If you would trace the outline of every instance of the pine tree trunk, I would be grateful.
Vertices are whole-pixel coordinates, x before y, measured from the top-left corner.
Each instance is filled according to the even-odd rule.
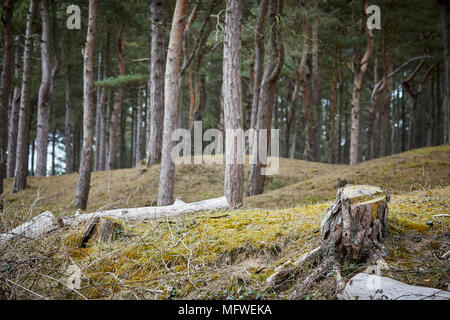
[[[354,165],[358,163],[359,159],[360,118],[360,96],[362,87],[363,77],[367,69],[369,60],[373,49],[373,35],[371,30],[366,26],[366,19],[363,19],[364,28],[367,34],[367,44],[365,52],[360,61],[357,60],[355,64],[353,73],[354,73],[352,97],[351,125],[350,148],[349,156],[350,165]],[[368,6],[368,1],[364,0],[363,7],[363,14],[367,17],[366,10]]]
[[[39,93],[37,121],[37,134],[36,175],[39,176],[47,176],[47,154],[49,129],[50,107],[51,66],[50,39],[50,20],[47,0],[40,0],[40,6],[42,25],[42,29],[41,42],[40,46],[41,50],[42,78]]]
[[[181,55],[183,35],[185,24],[184,18],[187,12],[188,0],[177,0],[173,17],[167,56],[166,64],[164,90],[164,121],[162,145],[161,169],[160,174],[158,196],[158,205],[170,205],[173,201],[173,194],[175,179],[175,165],[171,158],[171,154],[174,143],[171,139],[172,132],[176,129],[178,115],[177,114],[180,97],[180,77]]]
[[[72,174],[74,167],[74,136],[73,113],[71,103],[71,94],[70,96],[71,88],[71,83],[70,78],[71,68],[69,64],[67,68],[65,91],[65,162],[66,166],[65,171],[66,174]]]
[[[148,120],[147,125],[149,133],[146,150],[146,161],[147,165],[155,163],[161,159],[162,141],[163,134],[165,90],[164,74],[165,70],[165,8],[166,4],[165,0],[157,0],[151,1],[150,8],[150,12],[152,23],[150,75],[149,84],[149,102],[147,106]]]
[[[442,28],[443,40],[445,64],[444,73],[445,74],[444,83],[444,144],[450,144],[450,3],[446,0],[438,0],[440,7],[440,11]]]
[[[23,68],[21,94],[17,144],[16,162],[12,192],[15,193],[25,189],[26,185],[26,181],[28,164],[28,149],[30,97],[32,70],[32,61],[31,61],[33,50],[34,19],[37,13],[38,1],[36,0],[30,0],[30,5],[28,14],[23,59]]]
[[[228,202],[232,207],[241,207],[243,200],[243,157],[244,141],[239,141],[239,137],[234,134],[242,130],[241,115],[241,75],[240,64],[241,34],[242,0],[226,0],[226,7],[224,43],[223,78],[224,114],[225,138],[226,136],[225,150],[226,156],[224,192]]]
[[[119,134],[120,138],[120,157],[119,155],[120,163],[120,168],[124,168],[127,167],[126,161],[127,159],[126,146],[125,139],[126,131],[126,127],[127,109],[125,108],[121,108],[120,117],[120,130]]]
[[[93,82],[94,78],[95,47],[97,28],[97,0],[89,0],[89,11],[88,28],[84,53],[83,96],[83,142],[78,180],[75,195],[74,205],[82,210],[86,210],[90,186],[92,153],[93,143],[93,135],[94,91],[94,86]]]
[[[3,65],[0,83],[0,115],[1,113],[0,122],[0,196],[3,192],[3,181],[6,176],[6,168],[7,158],[6,154],[8,146],[8,115],[10,91],[12,74],[13,70],[12,69],[14,59],[13,40],[13,27],[12,22],[14,6],[14,0],[7,0],[3,6],[2,23],[3,21]],[[2,208],[1,203],[0,205],[0,211]]]
[[[123,89],[124,88],[120,87],[114,92],[114,104],[111,116],[111,123],[109,139],[109,150],[108,159],[107,170],[111,170],[116,169],[117,157],[117,131],[119,126],[120,116],[120,112],[122,107]],[[118,55],[119,75],[125,75],[125,66],[123,52],[124,48],[123,31],[123,26],[120,27],[118,38]]]
[[[108,106],[109,89],[105,88],[101,88],[100,101],[100,108],[99,112],[100,122],[99,134],[97,134],[97,138],[99,142],[98,151],[98,170],[105,170],[106,166],[107,149],[108,139],[107,130],[108,126],[108,122],[110,118],[107,111],[109,109]],[[102,78],[106,80],[109,75],[110,61],[110,32],[108,31],[106,35],[106,47],[105,51],[103,73]]]
[[[101,134],[101,122],[102,118],[101,113],[101,107],[102,109],[101,102],[102,92],[104,92],[105,88],[97,88],[96,101],[96,105],[95,128],[95,142],[94,165],[94,172],[99,170],[100,151],[101,145],[100,147],[101,142],[100,138]],[[102,53],[101,48],[98,57],[97,80],[98,81],[102,81],[102,67],[104,68],[102,64]]]
[[[286,125],[287,149],[287,157],[294,160],[296,144],[297,128],[297,122],[298,124],[297,117],[297,103],[296,103],[298,95],[300,84],[300,70],[296,69],[296,78],[295,78],[289,103],[289,111],[290,109],[288,121]]]
[[[335,151],[334,149],[336,144],[335,139],[336,108],[337,98],[337,70],[338,50],[338,46],[336,42],[335,45],[333,59],[333,75],[332,94],[330,104],[330,116],[329,131],[328,150],[327,155],[328,153],[328,163],[335,163]]]
[[[319,70],[318,59],[319,61],[318,52],[318,42],[319,14],[318,12],[319,8],[319,0],[314,0],[314,14],[312,26],[312,68],[311,81],[312,85],[311,114],[313,118],[311,129],[313,133],[314,138],[312,147],[314,155],[314,159],[317,161],[320,161],[320,146],[321,124],[321,114],[322,110],[320,94],[320,85]]]
[[[8,142],[7,173],[6,177],[10,178],[14,176],[16,160],[17,146],[18,126],[20,106],[20,95],[21,91],[20,84],[16,83],[14,87],[13,92],[10,114],[9,118],[8,137]],[[20,78],[20,72],[22,65],[23,43],[22,45],[21,36],[17,41],[16,45],[15,62],[15,66],[14,77],[19,80]]]
[[[144,157],[144,152],[145,140],[143,122],[143,103],[142,99],[143,95],[141,93],[142,89],[138,88],[137,100],[136,117],[136,132],[135,161],[133,164],[135,167],[140,165],[141,161]]]
[[[264,31],[265,17],[266,17],[269,0],[261,0],[259,8],[257,20],[255,28],[255,52],[254,73],[253,88],[252,86],[253,93],[251,110],[250,125],[250,129],[256,129],[257,116],[258,112],[261,86],[261,82],[263,77],[264,69]],[[249,151],[253,150],[254,138],[251,134],[249,137]]]
[[[258,105],[257,119],[253,139],[253,145],[251,151],[251,161],[249,171],[248,180],[247,195],[250,196],[263,193],[265,177],[264,172],[269,154],[270,144],[270,133],[272,117],[272,112],[277,79],[284,61],[284,51],[281,37],[280,26],[276,18],[278,15],[282,15],[282,1],[278,0],[271,0],[269,6],[269,24],[271,27],[271,37],[270,41],[268,62],[265,68],[260,91],[260,95]],[[265,151],[260,149],[264,147],[264,142],[259,139],[266,139]],[[260,135],[261,130],[265,130],[266,137]],[[265,158],[260,155],[265,154]]]

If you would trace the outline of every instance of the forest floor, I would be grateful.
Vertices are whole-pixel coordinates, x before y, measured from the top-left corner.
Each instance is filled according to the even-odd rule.
[[[0,280],[9,279],[9,286],[0,285],[0,296],[16,298],[163,299],[171,298],[202,299],[275,299],[288,297],[295,283],[306,277],[311,266],[305,266],[298,276],[288,281],[283,291],[276,292],[266,285],[266,280],[276,267],[318,246],[320,222],[335,196],[339,179],[348,183],[377,185],[388,190],[392,196],[389,205],[389,235],[385,242],[390,255],[386,259],[391,268],[387,276],[410,284],[427,286],[449,290],[450,278],[450,259],[441,257],[450,250],[450,218],[436,214],[450,214],[450,147],[441,146],[416,150],[362,163],[353,167],[342,165],[338,166],[297,160],[280,159],[280,174],[267,178],[265,194],[245,199],[245,209],[223,212],[188,214],[175,218],[127,223],[118,240],[110,243],[91,242],[86,248],[79,248],[78,244],[83,228],[58,231],[47,237],[34,241],[21,241],[0,253]],[[138,207],[155,204],[160,165],[153,165],[144,172],[141,168],[93,173],[88,212],[106,208]],[[7,194],[1,233],[12,227],[46,210],[59,216],[73,214],[72,202],[77,176],[73,175],[44,178],[30,177],[27,190],[16,194]],[[223,191],[223,167],[211,165],[182,165],[177,167],[175,195],[188,202],[221,196]],[[307,299],[336,299],[334,277],[330,274],[315,285],[307,295]],[[74,291],[66,287],[67,269],[74,264],[80,267],[82,275],[81,289]],[[343,275],[346,280],[367,267],[362,265],[344,265]],[[11,187],[12,180],[7,180],[6,190]]]

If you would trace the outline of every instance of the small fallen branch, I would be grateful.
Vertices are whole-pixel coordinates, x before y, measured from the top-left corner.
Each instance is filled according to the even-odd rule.
[[[169,206],[130,208],[109,210],[85,214],[77,214],[70,216],[57,219],[51,212],[47,211],[26,222],[5,234],[0,234],[0,250],[10,241],[20,239],[36,239],[40,237],[63,227],[70,226],[75,226],[80,223],[87,220],[91,220],[97,217],[105,217],[118,219],[125,221],[144,219],[156,219],[166,217],[172,217],[186,213],[202,211],[213,211],[223,209],[227,209],[230,207],[226,197],[221,197],[190,203],[186,203],[179,199]]]

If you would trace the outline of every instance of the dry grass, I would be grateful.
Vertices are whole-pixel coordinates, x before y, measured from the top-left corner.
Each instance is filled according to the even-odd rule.
[[[268,182],[274,188],[284,183],[292,185],[247,199],[246,204],[261,207],[292,207],[284,209],[246,209],[224,212],[191,214],[171,219],[144,221],[126,224],[119,240],[111,243],[93,242],[86,248],[78,248],[79,239],[84,227],[62,230],[38,240],[12,242],[7,249],[0,251],[0,298],[21,299],[67,298],[72,299],[228,299],[271,299],[288,297],[295,281],[286,283],[285,290],[278,292],[266,287],[266,279],[277,266],[318,246],[320,221],[331,202],[322,201],[336,197],[335,179],[339,178],[388,187],[393,195],[390,204],[390,234],[385,242],[390,254],[387,260],[391,267],[390,277],[409,283],[448,289],[450,262],[441,256],[450,249],[449,217],[436,217],[435,214],[450,214],[449,159],[450,147],[438,147],[413,151],[384,159],[367,162],[352,168],[281,159],[281,173]],[[152,204],[155,198],[159,168],[156,164],[142,175],[138,168],[94,173],[89,211],[104,207],[132,207]],[[58,215],[70,214],[74,211],[71,204],[76,175],[63,177],[30,178],[30,188],[18,194],[8,195],[1,229],[6,230],[49,208]],[[176,195],[189,202],[221,195],[223,170],[212,166],[178,166]],[[335,299],[334,278],[330,275],[313,287],[305,298],[309,299]],[[82,274],[81,290],[74,290],[67,287],[68,267],[77,264]],[[366,268],[360,265],[345,265],[343,276],[347,279]],[[306,266],[298,276],[300,280],[308,274],[310,267]],[[298,187],[312,185],[318,188],[296,191]]]

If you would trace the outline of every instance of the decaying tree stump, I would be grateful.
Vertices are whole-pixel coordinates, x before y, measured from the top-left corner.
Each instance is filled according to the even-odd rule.
[[[341,279],[340,266],[346,261],[354,263],[368,262],[375,263],[387,255],[387,251],[382,243],[388,229],[388,209],[389,193],[377,187],[366,185],[349,185],[338,189],[336,201],[328,210],[321,224],[321,242],[319,247],[301,257],[293,263],[281,268],[268,278],[269,285],[275,288],[282,288],[283,282],[293,274],[296,274],[303,263],[319,258],[321,262],[317,267],[302,283],[298,284],[290,299],[300,299],[314,282],[326,273],[332,271],[336,277],[338,290],[343,289],[345,285]]]
[[[326,215],[321,224],[321,251],[323,258],[332,258],[340,263],[346,260],[358,263],[364,261],[375,262],[388,254],[382,243],[382,239],[386,236],[388,228],[388,206],[389,196],[387,192],[377,187],[366,185],[351,185],[339,189],[337,193],[337,198],[334,204],[328,210]]]
[[[98,217],[93,218],[86,230],[82,234],[80,242],[80,247],[86,247],[86,246],[90,239],[96,239],[103,242],[109,242],[117,239],[119,235],[123,232],[123,228],[121,223],[110,218],[105,218],[96,216]]]

